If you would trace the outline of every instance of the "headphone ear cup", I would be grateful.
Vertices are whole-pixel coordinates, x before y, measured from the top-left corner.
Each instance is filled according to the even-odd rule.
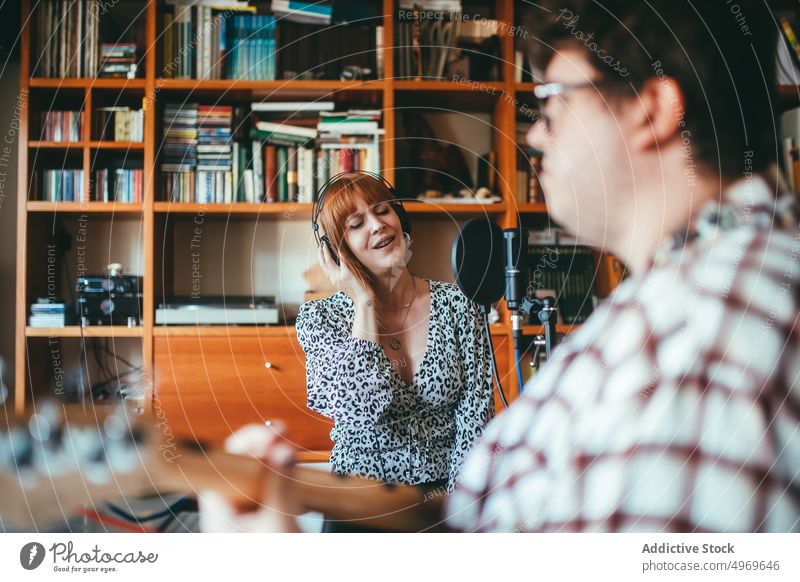
[[[401,201],[395,201],[393,205],[400,222],[402,231],[407,234],[411,234],[411,223],[408,214],[403,205]]]

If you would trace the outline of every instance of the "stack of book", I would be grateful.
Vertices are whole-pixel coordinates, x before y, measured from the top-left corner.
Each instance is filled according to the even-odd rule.
[[[83,192],[83,170],[72,169],[64,170],[42,170],[34,174],[35,183],[33,190],[39,192],[42,200],[53,202],[76,202],[82,200]]]
[[[113,170],[107,169],[100,169],[96,173],[94,200],[105,202],[115,201],[125,203],[139,203],[143,201],[143,169],[122,169],[118,168]]]
[[[62,77],[94,77],[98,68],[98,52],[99,22],[102,3],[95,0],[75,0],[68,2],[36,2],[34,35],[35,43],[34,76],[55,78]]]
[[[197,165],[197,136],[198,106],[195,102],[187,104],[169,104],[165,106],[163,122],[164,126],[164,140],[162,146],[160,167],[164,177],[165,196],[168,200],[188,202],[192,200],[195,189],[195,169]]]
[[[254,8],[245,3],[228,0],[221,0],[212,6],[194,5],[185,1],[175,3],[174,13],[164,13],[162,50],[163,56],[163,76],[167,78],[232,79],[275,79],[276,46],[275,33],[275,17],[271,15],[257,15]]]
[[[456,51],[456,43],[460,37],[463,21],[460,13],[461,7],[459,2],[450,7],[456,8],[458,12],[449,12],[440,8],[435,19],[420,17],[419,12],[414,12],[414,4],[400,8],[395,28],[395,45],[397,49],[395,53],[396,69],[399,78],[440,79],[445,77],[448,63],[453,57]],[[435,10],[430,8],[426,5],[426,10]]]
[[[115,44],[117,43],[101,43],[100,48],[101,62],[99,76],[105,78],[135,78],[137,69],[136,47],[136,43]]]
[[[251,104],[251,114],[252,128],[249,133],[250,144],[235,144],[237,163],[235,173],[239,200],[250,202],[261,201],[270,202],[285,202],[290,201],[311,202],[326,173],[318,162],[319,151],[315,143],[320,112],[334,110],[333,101],[314,101],[310,102],[264,102]]]
[[[143,125],[144,117],[143,110],[134,110],[128,107],[102,107],[97,109],[94,120],[94,126],[97,130],[97,139],[104,141],[143,142]]]
[[[380,149],[379,136],[385,132],[380,126],[381,110],[363,110],[351,109],[346,111],[321,112],[317,129],[319,133],[318,142],[325,159],[324,164],[332,175],[344,171],[353,171],[362,170],[380,173]]]
[[[48,111],[40,114],[42,139],[46,141],[57,142],[77,142],[81,140],[81,135],[83,116],[82,111]]]
[[[66,311],[64,303],[56,303],[52,302],[48,299],[43,299],[39,298],[37,302],[31,305],[31,314],[29,318],[29,325],[32,327],[64,327],[66,323]]]
[[[219,105],[210,106],[202,105],[198,108],[197,125],[197,188],[194,201],[200,203],[233,202],[233,195],[231,134],[232,122],[232,107]]]

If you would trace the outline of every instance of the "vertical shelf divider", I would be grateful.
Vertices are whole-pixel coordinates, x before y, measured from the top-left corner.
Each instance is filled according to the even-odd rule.
[[[14,408],[17,415],[24,413],[25,406],[27,367],[27,340],[25,336],[27,299],[27,207],[29,175],[28,161],[29,121],[30,96],[29,91],[31,42],[30,27],[31,13],[30,0],[22,0],[22,10],[23,18],[21,34],[20,77],[20,99],[25,105],[20,112],[20,119],[18,151],[17,223],[16,284],[15,351],[15,363]]]
[[[145,92],[143,103],[145,149],[143,169],[144,180],[143,201],[143,236],[144,258],[142,318],[143,330],[142,342],[145,389],[144,399],[146,411],[150,411],[153,404],[154,390],[153,341],[155,308],[154,303],[155,248],[154,199],[156,190],[155,167],[155,159],[156,137],[155,133],[156,95],[155,81],[157,0],[149,0],[146,17]]]

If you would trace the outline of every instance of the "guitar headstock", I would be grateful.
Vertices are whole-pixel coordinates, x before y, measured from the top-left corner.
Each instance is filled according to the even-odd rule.
[[[104,409],[96,408],[87,414],[80,409],[50,401],[43,404],[28,416],[0,420],[0,514],[3,522],[19,526],[34,524],[43,525],[65,519],[75,508],[152,491],[153,484],[145,469],[152,452],[140,419],[128,415],[124,408]]]

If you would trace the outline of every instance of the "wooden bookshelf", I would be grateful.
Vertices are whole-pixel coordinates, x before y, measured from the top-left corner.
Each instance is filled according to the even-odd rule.
[[[517,204],[512,191],[516,169],[516,110],[514,104],[501,96],[533,91],[533,83],[514,82],[514,37],[501,34],[502,80],[468,84],[439,80],[394,80],[394,1],[383,0],[384,79],[367,81],[251,80],[199,80],[162,78],[157,61],[156,43],[159,1],[146,0],[143,79],[31,78],[32,46],[30,13],[33,0],[22,0],[21,90],[54,94],[65,90],[82,97],[84,114],[83,140],[67,144],[30,140],[28,117],[38,112],[23,108],[20,130],[19,176],[29,177],[36,154],[79,155],[87,195],[94,155],[130,152],[141,158],[144,177],[144,202],[135,204],[92,202],[45,202],[30,199],[27,179],[19,179],[18,225],[15,390],[15,408],[21,412],[30,401],[28,338],[41,342],[45,337],[81,338],[80,327],[32,328],[26,325],[31,289],[42,289],[42,273],[29,272],[29,242],[42,233],[46,213],[65,214],[64,220],[75,220],[83,214],[103,220],[141,220],[143,267],[143,321],[141,327],[86,327],[82,336],[138,339],[145,372],[152,380],[147,389],[146,407],[165,402],[171,414],[188,414],[195,397],[204,403],[227,398],[223,387],[259,386],[257,403],[241,400],[232,410],[257,404],[267,410],[288,410],[281,390],[290,387],[294,418],[309,423],[307,447],[309,459],[323,459],[327,453],[319,439],[326,434],[313,414],[304,408],[304,364],[292,325],[253,328],[229,327],[157,326],[154,322],[156,304],[163,287],[163,273],[173,266],[163,260],[164,245],[174,244],[163,234],[168,215],[236,215],[242,221],[254,221],[266,216],[275,221],[308,220],[312,205],[295,203],[229,204],[195,204],[164,201],[160,188],[157,158],[159,147],[159,106],[173,98],[182,101],[219,98],[231,102],[283,98],[372,99],[383,114],[382,165],[386,179],[395,182],[397,108],[417,104],[440,104],[455,110],[472,108],[492,115],[492,139],[498,171],[500,203],[483,205],[431,201],[406,203],[409,213],[428,222],[489,215],[503,228],[515,227],[521,215],[547,213],[545,204]],[[101,93],[125,95],[128,100],[141,96],[144,104],[144,138],[141,143],[92,140],[92,115]],[[509,326],[502,324],[492,326],[499,371],[508,396],[512,401],[519,392],[513,367],[514,355]],[[277,384],[274,376],[265,376],[261,353],[279,354],[287,384]],[[495,17],[514,26],[514,0],[496,0]],[[610,290],[619,280],[612,263],[604,259],[603,285]],[[192,368],[201,353],[206,374]],[[221,388],[210,396],[207,391],[212,380]],[[526,333],[538,333],[539,326],[525,326]],[[442,241],[443,251],[449,255],[450,240]],[[187,423],[206,417],[205,409]],[[181,382],[184,376],[197,383],[189,386]],[[500,306],[501,321],[507,320],[504,306]],[[559,331],[567,333],[575,328],[559,326]],[[232,428],[244,418],[230,419]],[[235,398],[250,398],[245,390]]]

